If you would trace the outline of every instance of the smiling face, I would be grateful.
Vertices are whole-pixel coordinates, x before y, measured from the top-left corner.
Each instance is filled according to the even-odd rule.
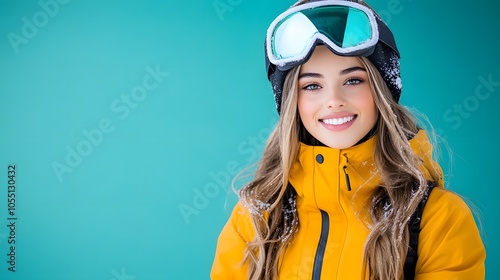
[[[376,122],[378,114],[373,98],[373,93],[370,86],[367,72],[360,60],[355,57],[345,57],[336,55],[324,46],[317,46],[309,60],[301,66],[298,82],[298,111],[304,126],[311,135],[324,144],[332,148],[343,149],[353,146],[360,140],[372,129]]]

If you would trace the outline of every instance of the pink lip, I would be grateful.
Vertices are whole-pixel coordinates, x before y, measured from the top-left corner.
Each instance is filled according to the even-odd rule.
[[[353,114],[345,114],[341,115],[337,114],[338,115],[329,115],[323,119],[334,118],[341,118],[345,117],[354,116],[354,118],[350,121],[347,122],[340,125],[327,124],[323,122],[320,119],[320,123],[327,129],[331,131],[335,131],[336,132],[344,130],[348,128],[356,121],[357,117],[357,115]]]

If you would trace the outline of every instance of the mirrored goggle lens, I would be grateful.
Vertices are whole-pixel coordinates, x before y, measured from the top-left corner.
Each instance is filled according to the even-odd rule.
[[[285,18],[276,25],[271,42],[273,54],[276,59],[283,59],[295,57],[308,52],[308,51],[318,34],[323,34],[330,42],[326,43],[335,45],[334,49],[341,53],[347,53],[354,47],[359,47],[373,38],[373,27],[367,14],[363,11],[352,7],[334,6],[328,6],[326,7],[319,7],[301,11],[294,13]]]

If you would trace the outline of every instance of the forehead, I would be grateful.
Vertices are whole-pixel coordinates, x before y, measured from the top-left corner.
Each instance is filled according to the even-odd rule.
[[[329,50],[326,46],[321,45],[316,47],[308,61],[302,65],[300,72],[319,71],[340,71],[344,69],[356,66],[362,67],[363,65],[358,57],[348,56],[341,56],[337,55]]]

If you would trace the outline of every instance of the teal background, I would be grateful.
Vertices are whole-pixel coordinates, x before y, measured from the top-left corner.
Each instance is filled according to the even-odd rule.
[[[277,116],[270,87],[265,74],[263,52],[264,34],[269,23],[294,1],[234,0],[135,1],[28,1],[0,0],[0,187],[0,279],[113,279],[208,279],[217,238],[237,198],[227,184],[236,172],[256,160]],[[487,279],[500,279],[499,224],[498,142],[500,91],[499,51],[500,5],[494,0],[469,3],[453,1],[370,0],[370,4],[381,14],[395,34],[402,57],[403,94],[401,102],[426,114],[452,150],[453,160],[445,153],[441,160],[449,188],[461,194],[477,211],[487,252]],[[8,272],[7,169],[8,164],[16,164],[16,232],[16,273]],[[24,19],[40,26],[18,45],[12,43],[8,36],[23,36]],[[145,78],[151,89],[138,101],[123,102],[142,86]],[[69,152],[79,148],[85,155],[79,161],[70,157],[71,166],[66,162]],[[148,78],[148,66],[165,74],[156,80]],[[58,177],[53,164],[68,165],[68,170]],[[52,3],[52,16],[43,11],[43,3]],[[84,130],[94,136],[94,145],[85,137]],[[489,79],[497,84],[486,87],[483,81]],[[96,133],[103,121],[106,132]],[[479,86],[481,99],[474,93]],[[460,114],[456,106],[466,108]]]

